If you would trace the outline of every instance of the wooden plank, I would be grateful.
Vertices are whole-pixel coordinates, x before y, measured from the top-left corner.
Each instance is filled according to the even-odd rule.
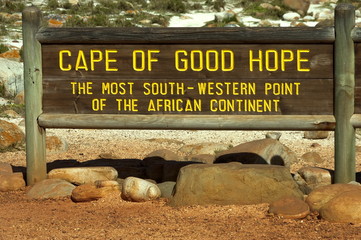
[[[166,78],[179,79],[195,78],[200,79],[216,78],[221,79],[242,79],[257,78],[278,79],[291,78],[333,78],[333,45],[329,44],[209,44],[179,44],[175,43],[167,45],[144,44],[110,45],[42,45],[44,67],[43,65],[44,78],[50,77],[79,78],[93,77],[106,78],[112,78],[121,76],[126,79],[162,79]],[[108,63],[108,71],[106,65],[106,53],[112,61]],[[155,62],[148,63],[148,53]],[[92,63],[92,58],[102,60]],[[76,69],[78,60],[80,68]]]
[[[89,114],[41,114],[39,117],[39,125],[45,128],[63,128],[118,129],[166,129],[185,130],[189,129],[204,130],[333,130],[335,127],[335,120],[332,115],[306,116],[241,116],[237,115],[225,116],[193,115],[123,115],[99,114],[95,115]]]
[[[133,80],[121,79],[99,80],[90,78],[86,80],[73,81],[53,79],[44,82],[43,113],[94,114],[104,113],[111,114],[203,114],[223,115],[227,114],[246,115],[254,114],[263,115],[333,115],[333,79],[327,79],[285,79],[276,81],[265,79],[250,79],[243,81],[210,79],[204,80],[193,79],[175,80],[170,79],[158,80]],[[100,109],[92,103],[98,104],[96,99],[104,99],[104,108]],[[90,88],[87,95],[84,88],[88,82]],[[137,105],[133,107],[125,107],[124,104]]]
[[[41,49],[40,43],[35,39],[35,35],[39,28],[42,19],[40,10],[35,7],[28,7],[23,12],[23,22],[24,58],[24,78],[25,92],[26,114],[25,122],[26,126],[26,151],[27,173],[27,184],[32,185],[41,180],[46,179],[47,175],[46,167],[45,148],[45,129],[38,126],[37,117],[42,113],[42,72]]]
[[[356,176],[355,164],[355,130],[350,121],[352,116],[354,113],[354,98],[355,76],[355,56],[354,43],[351,36],[351,32],[355,23],[355,8],[350,4],[338,4],[335,10],[335,30],[336,34],[335,47],[335,114],[336,121],[335,138],[335,183],[347,183],[355,180]]]
[[[220,43],[301,43],[305,44],[310,43],[333,43],[335,38],[333,27],[319,28],[265,28],[260,27],[256,28],[59,28],[44,28],[39,31],[36,38],[42,43],[63,44],[75,43],[80,44],[105,43],[109,44],[122,43],[171,43],[175,42],[182,43],[194,43],[198,44],[209,43],[215,44]]]

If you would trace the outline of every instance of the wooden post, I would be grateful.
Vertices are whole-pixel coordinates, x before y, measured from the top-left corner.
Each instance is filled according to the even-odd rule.
[[[36,40],[35,36],[40,27],[41,21],[42,19],[40,10],[35,7],[28,7],[23,12],[23,19],[24,63],[24,78],[25,96],[26,116],[25,120],[26,128],[26,151],[27,173],[27,184],[32,185],[37,182],[46,178],[47,171],[46,170],[45,143],[45,129],[39,126],[37,120],[42,111],[42,72],[41,49],[40,43]]]
[[[354,99],[355,77],[354,44],[351,35],[352,30],[355,24],[355,10],[353,6],[349,4],[338,4],[335,10],[335,33],[336,37],[335,42],[335,52],[334,56],[335,68],[335,117],[336,121],[335,136],[335,183],[347,183],[355,180],[356,175],[355,164],[355,130],[350,121],[354,111]]]

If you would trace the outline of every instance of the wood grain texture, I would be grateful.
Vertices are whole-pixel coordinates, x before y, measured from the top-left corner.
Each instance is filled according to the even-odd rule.
[[[351,32],[355,23],[355,8],[350,4],[338,4],[335,10],[335,29],[336,33],[335,48],[335,116],[336,120],[335,137],[335,183],[347,183],[355,180],[356,176],[355,164],[355,130],[351,123],[351,118],[354,113],[355,71],[355,54],[354,43],[351,36]]]
[[[334,117],[330,115],[309,116],[246,116],[232,115],[234,116],[214,115],[124,115],[100,114],[96,115],[88,114],[43,114],[39,116],[39,122],[40,126],[48,128],[65,128],[118,129],[166,129],[185,130],[189,129],[204,130],[334,130],[335,126],[335,121]]]
[[[311,115],[333,114],[333,46],[328,44],[321,45],[303,44],[264,44],[244,44],[206,45],[192,44],[142,45],[52,45],[45,44],[43,48],[44,96],[44,113],[100,113],[91,109],[91,100],[105,98],[108,106],[101,112],[110,114],[127,113],[126,111],[117,111],[117,99],[138,99],[139,111],[133,114],[157,114],[161,113],[188,114],[183,111],[148,111],[149,100],[164,99],[178,99],[187,100],[200,99],[204,103],[201,111],[194,112],[194,114],[287,114],[299,114]],[[255,99],[280,100],[279,109],[273,112],[235,111],[211,111],[209,101],[213,99],[242,100]],[[158,49],[157,62],[153,63],[151,71],[134,71],[133,66],[133,50],[139,50],[146,51],[150,49]],[[218,64],[210,56],[208,65],[212,67],[218,65],[218,71],[210,71],[206,69],[207,64],[205,54],[207,50],[217,51],[220,55],[223,50],[232,51],[234,55],[234,69],[230,71],[221,71],[222,57],[218,55]],[[118,61],[111,66],[119,70],[107,72],[104,61],[94,63],[94,70],[90,70],[90,50],[96,50],[104,53],[108,49],[118,50],[112,57]],[[133,91],[122,94],[102,94],[102,84],[123,84],[132,84]],[[225,84],[237,84],[238,88],[242,84],[255,84],[256,92],[250,94],[246,91],[235,90],[238,94],[227,93]],[[176,69],[175,54],[177,50],[187,51],[188,55],[181,56],[189,62],[186,71],[180,71]],[[144,84],[156,84],[160,86],[167,86],[167,93],[161,94],[145,94],[146,90]],[[203,61],[203,70],[199,71],[192,70],[190,52],[195,50],[203,52],[203,58],[196,59],[193,65],[198,68]],[[91,94],[84,94],[77,92],[73,92],[72,84],[86,84],[91,83]],[[88,70],[75,70],[78,51],[83,51]],[[71,52],[71,56],[65,55],[61,65],[66,67],[71,66],[71,71],[62,71],[59,66],[59,51],[64,50]],[[171,94],[169,82],[185,86],[185,91],[181,94]],[[308,60],[300,63],[302,68],[310,71],[299,71],[296,60],[297,50],[308,50],[300,57]],[[294,60],[281,63],[281,49],[292,52]],[[215,89],[204,94],[200,94],[199,84],[205,84]],[[254,59],[262,56],[262,65],[257,61],[250,63],[250,50],[254,55]],[[268,56],[268,64],[264,54],[269,50],[273,51]],[[230,64],[226,54],[224,66],[228,67]],[[287,86],[293,88],[291,93],[284,90]],[[218,91],[216,84],[223,87],[223,92]],[[184,62],[178,61],[184,68]],[[298,83],[299,91],[295,92]],[[265,90],[269,85],[273,88]],[[270,68],[277,70],[271,72]],[[249,68],[253,65],[253,71]],[[141,60],[137,59],[138,65]]]
[[[37,120],[42,111],[42,72],[41,49],[40,43],[35,39],[35,35],[39,28],[42,19],[40,10],[35,7],[28,7],[23,12],[24,60],[24,82],[25,92],[26,114],[25,122],[26,126],[26,152],[27,174],[27,184],[31,185],[46,178],[47,176],[45,150],[45,129],[40,127],[39,126]]]
[[[209,43],[213,44],[222,43],[334,43],[334,27],[316,28],[272,28],[258,27],[256,28],[59,28],[42,28],[37,34],[37,38],[42,44],[46,43],[67,44],[71,43],[86,44],[101,43],[105,44],[134,43],[173,43],[176,41],[179,43],[189,43],[198,44]]]

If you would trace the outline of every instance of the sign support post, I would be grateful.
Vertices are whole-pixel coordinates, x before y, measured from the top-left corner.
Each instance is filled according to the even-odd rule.
[[[26,151],[27,173],[27,185],[32,185],[41,180],[46,179],[47,175],[45,149],[45,128],[40,127],[38,124],[38,117],[42,112],[42,71],[41,46],[35,36],[41,24],[42,19],[40,10],[35,7],[28,7],[23,12],[23,29],[24,51],[24,79],[26,111],[26,116],[25,120],[26,128]]]
[[[355,63],[354,43],[351,36],[351,32],[355,24],[355,14],[354,7],[349,4],[338,4],[335,10],[335,50],[334,59],[335,65],[334,69],[335,73],[335,117],[336,121],[335,136],[335,183],[347,183],[355,180],[356,176],[355,163],[355,130],[351,123],[351,118],[354,113]]]

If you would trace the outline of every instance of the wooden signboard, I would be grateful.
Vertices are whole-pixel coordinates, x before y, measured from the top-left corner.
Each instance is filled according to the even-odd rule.
[[[45,143],[45,128],[183,129],[224,130],[335,130],[335,182],[347,183],[355,179],[355,128],[361,126],[361,29],[355,27],[355,8],[349,4],[340,4],[335,8],[335,27],[309,28],[85,28],[40,28],[41,13],[35,6],[24,9],[23,16],[25,99],[26,103],[27,179],[29,185],[46,178]]]
[[[217,114],[303,115],[333,114],[333,45],[319,44],[214,44],[179,44],[175,43],[157,44],[78,45],[74,44],[42,45],[43,73],[43,113],[106,114]]]

